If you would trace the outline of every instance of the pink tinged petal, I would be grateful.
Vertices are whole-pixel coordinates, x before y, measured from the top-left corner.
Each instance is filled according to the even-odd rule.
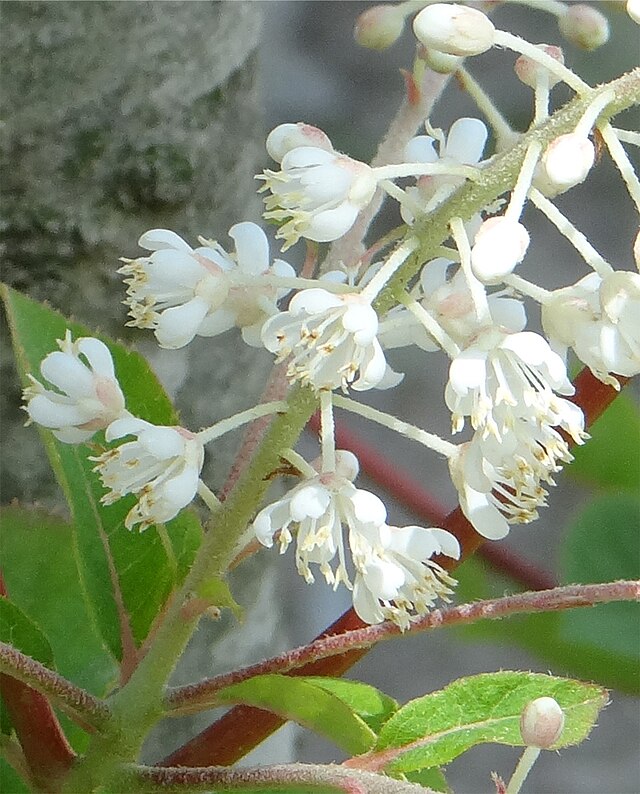
[[[43,377],[61,391],[76,399],[92,395],[94,390],[94,379],[90,370],[76,357],[70,354],[57,351],[48,355],[42,362],[40,369]]]
[[[236,317],[235,312],[229,309],[222,308],[215,311],[203,319],[197,331],[198,335],[206,337],[214,336],[223,333],[232,328],[235,324]]]
[[[85,356],[94,372],[106,378],[115,378],[115,374],[112,356],[110,350],[104,343],[97,339],[90,337],[85,337],[77,340],[77,348],[80,353]]]
[[[148,250],[155,251],[167,249],[172,249],[190,252],[192,249],[182,238],[173,231],[162,229],[154,229],[144,233],[139,239],[138,244],[139,246]]]
[[[365,523],[371,523],[379,526],[385,522],[387,513],[383,502],[375,495],[370,492],[361,489],[357,489],[350,497],[356,519],[360,522]]]
[[[342,237],[353,225],[361,208],[357,206],[344,202],[337,208],[317,213],[311,219],[309,224],[303,233],[304,237],[316,242],[330,242]]]
[[[466,487],[461,505],[466,516],[478,533],[489,540],[499,540],[507,536],[509,532],[509,526],[507,521],[497,508],[489,503],[487,495],[476,492],[472,488]]]
[[[256,275],[265,272],[269,266],[269,246],[267,238],[264,232],[257,224],[250,222],[242,222],[230,227],[229,236],[234,240],[238,265],[243,272]]]
[[[93,418],[89,416],[74,403],[65,403],[53,401],[43,394],[32,397],[27,406],[27,412],[33,421],[47,428],[60,428],[82,424]]]
[[[319,288],[303,290],[295,295],[292,299],[289,308],[289,313],[296,315],[305,312],[309,314],[318,314],[336,308],[344,306],[344,301],[339,297]]]
[[[327,490],[321,486],[313,484],[302,488],[293,495],[290,501],[290,513],[293,521],[299,522],[307,518],[320,518],[326,511],[331,501],[331,497]]]
[[[197,297],[183,305],[167,309],[160,316],[155,334],[160,346],[169,349],[177,349],[186,345],[195,337],[203,320],[207,313],[209,308],[208,302],[202,298]]]
[[[481,120],[474,118],[461,118],[453,123],[447,136],[445,151],[445,155],[459,163],[473,165],[479,162],[482,157],[488,134],[487,128]]]
[[[436,163],[439,157],[434,145],[436,140],[429,136],[416,136],[409,141],[406,146],[404,152],[404,157],[407,162],[424,163]]]

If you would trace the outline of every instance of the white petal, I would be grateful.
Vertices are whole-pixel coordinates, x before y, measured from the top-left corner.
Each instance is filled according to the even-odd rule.
[[[338,296],[319,288],[312,288],[299,291],[292,299],[289,308],[289,312],[295,315],[301,312],[305,312],[309,314],[318,314],[326,311],[330,309],[344,306],[344,302]]]
[[[61,391],[76,399],[92,395],[94,391],[94,379],[90,370],[76,357],[59,351],[55,351],[46,356],[40,367],[43,377]]]
[[[436,140],[430,136],[422,136],[413,137],[405,146],[404,157],[407,162],[414,162],[435,163],[439,158],[434,146]]]
[[[377,496],[372,493],[362,489],[356,489],[350,498],[354,511],[357,520],[363,523],[383,524],[386,519],[386,509],[383,503]]]
[[[303,146],[305,147],[297,147],[287,152],[282,161],[281,166],[283,171],[295,168],[307,168],[313,166],[322,165],[328,163],[335,162],[337,156],[333,151],[329,151],[315,147]]]
[[[393,600],[398,596],[398,592],[405,582],[405,574],[401,567],[387,560],[375,560],[366,566],[363,575],[364,580],[368,588],[375,597],[384,600]]]
[[[371,593],[365,583],[361,575],[357,575],[355,579],[353,593],[353,605],[356,612],[363,621],[368,624],[376,624],[384,621],[384,615],[377,599]]]
[[[462,164],[474,165],[481,160],[488,133],[486,126],[481,120],[474,118],[460,118],[452,124],[447,136],[445,152],[446,156]]]
[[[459,394],[464,395],[467,391],[478,388],[481,384],[485,383],[487,375],[487,363],[486,356],[483,352],[473,348],[468,348],[456,357],[451,363],[449,373],[449,381],[453,389]]]
[[[158,459],[163,460],[183,455],[185,445],[185,438],[176,430],[169,427],[164,427],[150,426],[139,433],[139,444],[154,457]]]
[[[303,235],[307,239],[318,242],[328,242],[336,240],[345,234],[353,225],[361,208],[344,201],[339,207],[318,213],[313,216]]]
[[[109,348],[101,341],[95,338],[89,337],[84,337],[77,340],[77,348],[80,353],[85,356],[94,372],[104,377],[111,378],[115,378],[113,360]]]
[[[445,530],[438,528],[434,528],[427,530],[434,535],[436,541],[440,547],[440,553],[456,560],[460,558],[461,550],[460,544],[457,538],[451,533]]]
[[[132,416],[114,420],[107,428],[105,434],[106,440],[110,442],[115,439],[128,435],[135,435],[144,430],[153,427],[149,422]]]
[[[168,249],[182,250],[190,252],[192,250],[188,244],[178,235],[172,231],[164,229],[154,229],[146,232],[140,237],[138,243],[140,247],[153,251]]]
[[[248,274],[262,274],[269,268],[269,246],[267,238],[264,232],[257,224],[250,222],[243,222],[234,225],[229,230],[229,236],[234,240],[238,265],[242,271]]]
[[[27,412],[33,421],[47,428],[60,428],[82,424],[92,417],[87,417],[86,412],[81,410],[76,403],[67,403],[55,402],[43,394],[38,394],[30,400],[27,406]]]
[[[235,326],[236,314],[231,309],[220,308],[205,317],[202,321],[197,331],[198,335],[206,337],[211,337],[225,332]]]
[[[290,513],[293,520],[299,522],[306,518],[319,518],[324,514],[328,507],[331,500],[331,496],[325,488],[317,484],[311,484],[302,488],[293,495],[290,501]]]
[[[177,349],[186,345],[194,338],[209,308],[208,302],[201,298],[196,297],[184,305],[166,309],[160,316],[155,333],[159,346],[170,349]]]
[[[199,477],[199,471],[191,467],[187,467],[178,476],[170,478],[163,483],[158,490],[160,496],[170,504],[175,511],[166,521],[175,516],[178,512],[192,501],[195,496],[197,489]]]
[[[490,504],[486,495],[477,492],[468,487],[465,491],[466,499],[462,499],[461,506],[463,511],[477,532],[487,539],[494,540],[499,540],[507,536],[509,532],[509,526],[507,521],[497,508]]]

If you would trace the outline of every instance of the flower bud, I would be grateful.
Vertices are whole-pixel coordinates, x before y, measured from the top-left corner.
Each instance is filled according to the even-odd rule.
[[[474,244],[471,254],[472,269],[477,278],[484,284],[496,284],[501,282],[506,275],[510,274],[518,263],[523,259],[529,244],[529,234],[523,225],[504,216],[490,218],[483,222],[475,237]]]
[[[609,26],[607,18],[600,12],[593,7],[579,3],[571,3],[568,7],[566,13],[558,19],[559,30],[567,40],[579,47],[589,51],[594,50],[606,43],[609,38]]]
[[[550,697],[540,697],[527,704],[522,713],[520,723],[520,729],[522,737],[526,745],[543,749],[548,749],[560,738],[564,725],[564,714],[557,701]]]
[[[520,81],[534,89],[536,88],[538,76],[542,73],[547,73],[549,89],[559,83],[561,79],[553,74],[538,62],[528,56],[522,55],[515,61],[514,70]],[[563,50],[558,46],[540,44],[536,47],[544,52],[558,62],[564,64]]]
[[[287,123],[279,125],[270,132],[266,140],[266,148],[271,158],[277,162],[281,162],[284,157],[290,150],[300,147],[314,147],[333,152],[333,147],[329,138],[323,131],[316,127],[302,122],[296,123]]]
[[[380,50],[386,49],[393,45],[403,33],[405,20],[405,16],[397,6],[383,4],[371,8],[362,13],[358,18],[354,30],[354,38],[358,44],[369,49]]]
[[[543,182],[547,182],[557,192],[563,192],[585,180],[595,160],[595,148],[589,139],[575,132],[559,136],[550,143],[542,157],[539,175]]]
[[[638,24],[640,24],[640,0],[627,0],[626,7],[627,14],[631,17],[632,20]]]
[[[465,56],[480,54],[491,48],[494,42],[495,28],[487,16],[478,10],[469,7],[452,4],[436,3],[425,8],[414,18],[413,29],[418,40],[428,48],[433,48],[450,55]]]

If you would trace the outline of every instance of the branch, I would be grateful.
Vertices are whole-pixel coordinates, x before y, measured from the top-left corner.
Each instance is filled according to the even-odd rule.
[[[130,785],[137,792],[147,792],[155,794],[159,791],[210,791],[213,785],[217,793],[260,787],[265,790],[291,790],[294,786],[298,791],[302,785],[307,792],[342,792],[350,794],[435,794],[433,790],[411,783],[368,772],[357,771],[333,765],[302,764],[301,763],[254,768],[229,770],[225,767],[173,768],[139,766],[130,769],[128,779],[120,782]]]
[[[0,641],[0,671],[16,681],[27,685],[37,692],[47,696],[83,725],[99,730],[107,723],[110,717],[110,710],[105,703],[48,668],[39,662],[24,654],[9,644]]]
[[[181,765],[188,766],[214,763],[226,765],[234,763],[279,728],[285,720],[269,712],[246,706],[236,706],[162,761],[163,766]],[[576,393],[572,399],[583,408],[587,427],[595,421],[613,401],[619,392],[600,381],[585,367],[575,381]],[[291,672],[295,675],[320,675],[341,676],[366,654],[368,648],[352,650],[343,654],[314,662]],[[475,532],[460,510],[456,508],[441,525],[456,535],[461,544],[464,559],[471,555],[485,542],[484,538]],[[317,639],[344,633],[365,626],[350,608]],[[454,567],[456,563],[448,558],[443,558],[438,561],[443,566]]]
[[[495,620],[517,614],[557,611],[611,602],[640,600],[640,580],[586,585],[563,586],[548,590],[511,595],[496,599],[485,600],[444,609],[435,609],[411,624],[404,634],[415,634],[447,626],[464,625],[485,619]],[[342,634],[324,638],[256,664],[193,684],[174,689],[167,698],[168,710],[181,714],[212,707],[215,703],[215,695],[220,689],[266,673],[283,673],[330,657],[347,653],[356,649],[367,649],[381,641],[388,640],[403,634],[396,624],[388,621],[380,624],[348,631]]]

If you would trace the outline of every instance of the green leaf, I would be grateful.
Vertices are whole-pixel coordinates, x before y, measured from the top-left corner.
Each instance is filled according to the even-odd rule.
[[[568,581],[585,583],[640,579],[640,549],[638,545],[638,529],[640,525],[640,502],[635,494],[619,494],[600,497],[589,505],[578,517],[571,527],[564,546],[562,560],[563,578]],[[612,652],[626,658],[630,664],[637,665],[640,633],[640,603],[621,602],[601,605],[593,609],[567,612],[560,616],[561,632],[569,642],[592,646],[603,651]],[[637,671],[634,679],[638,682]]]
[[[223,689],[216,693],[216,704],[242,703],[269,711],[296,722],[332,740],[347,753],[354,755],[366,752],[374,743],[376,736],[369,726],[338,696],[318,685],[315,678],[290,677],[283,675],[271,674],[255,677]]]
[[[518,725],[522,711],[531,700],[541,696],[554,697],[565,712],[565,726],[555,748],[579,743],[588,735],[600,710],[606,703],[608,692],[594,685],[533,673],[503,671],[459,679],[444,689],[412,701],[398,711],[384,726],[369,760],[375,761],[378,752],[384,769],[392,773],[407,772],[447,763],[478,743],[495,743],[524,746]]]
[[[131,533],[124,528],[124,519],[134,500],[132,496],[106,508],[99,502],[104,493],[89,457],[99,451],[86,445],[69,445],[58,442],[49,431],[40,430],[41,435],[55,474],[67,500],[75,527],[74,548],[82,583],[88,598],[92,619],[114,656],[122,658],[121,627],[128,621],[135,642],[140,645],[170,593],[184,576],[200,542],[200,527],[194,515],[184,512],[166,526],[166,537],[154,528],[142,534]],[[148,365],[140,355],[77,323],[68,321],[59,313],[8,288],[2,289],[20,374],[25,383],[27,372],[38,376],[41,360],[57,347],[56,340],[64,337],[67,327],[75,338],[88,335],[97,336],[109,346],[129,410],[135,415],[157,424],[177,424],[177,417],[171,404]]]
[[[572,450],[575,460],[566,468],[567,474],[585,483],[602,487],[631,489],[637,492],[640,485],[640,414],[636,405],[630,397],[624,394],[619,396],[596,422],[589,429],[591,437],[586,444],[576,447]]]
[[[383,725],[398,709],[397,701],[370,685],[362,682],[339,678],[319,677],[304,677],[305,681],[312,683],[339,698],[377,734]]]
[[[2,540],[0,547],[0,562],[8,592],[15,603],[42,629],[52,648],[56,671],[97,696],[103,696],[117,677],[117,665],[92,621],[85,593],[80,584],[74,549],[73,528],[64,521],[41,510],[29,510],[15,506],[1,508]]]
[[[198,597],[208,600],[212,606],[230,609],[238,621],[242,621],[244,614],[244,610],[234,599],[230,589],[228,583],[222,579],[215,577],[202,582],[197,588],[196,593]]]
[[[49,667],[53,667],[53,652],[47,639],[39,627],[16,605],[5,596],[0,596],[0,640],[11,645],[25,654]]]
[[[6,794],[28,794],[30,790],[27,785],[12,767],[2,758],[0,758],[0,790]]]
[[[452,794],[452,791],[448,784],[444,774],[438,767],[431,767],[407,773],[403,776],[407,781],[418,784],[444,794]]]

